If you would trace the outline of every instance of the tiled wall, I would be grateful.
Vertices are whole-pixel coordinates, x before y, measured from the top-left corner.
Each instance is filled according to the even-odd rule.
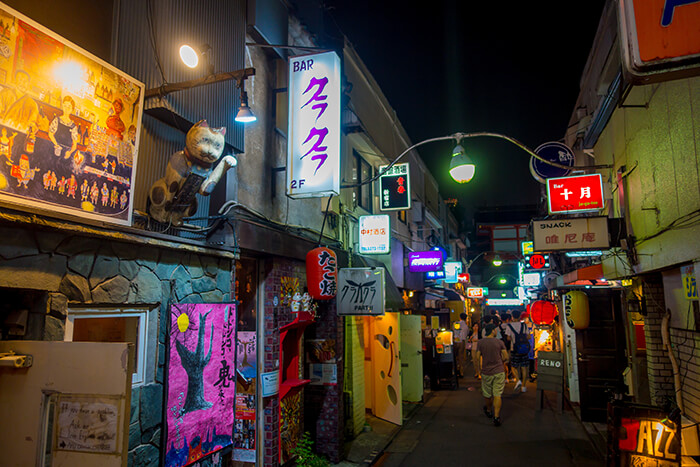
[[[349,401],[349,418],[346,422],[346,434],[351,437],[355,437],[361,432],[365,422],[365,389],[364,366],[363,317],[345,317],[345,332],[346,336],[345,355],[346,378],[345,390],[348,395]]]
[[[647,361],[650,395],[652,404],[662,407],[674,398],[673,379],[671,363],[663,346],[661,332],[661,324],[665,311],[665,305],[662,278],[661,274],[647,274],[642,277],[643,297],[646,302],[647,315],[645,319],[645,336],[647,347]]]

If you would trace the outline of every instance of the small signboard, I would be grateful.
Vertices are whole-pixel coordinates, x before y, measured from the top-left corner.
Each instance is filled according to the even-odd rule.
[[[643,466],[674,467],[681,465],[680,416],[669,416],[668,412],[656,407],[636,404],[620,401],[614,401],[608,405],[608,417],[607,438],[608,442],[607,457],[607,465],[612,467]]]
[[[470,298],[482,298],[489,292],[485,292],[484,288],[480,287],[468,287],[467,290],[467,297]]]
[[[385,281],[384,268],[342,268],[339,272],[338,282],[339,288],[337,299],[337,315],[383,315],[385,306]]]
[[[689,300],[698,300],[697,283],[695,273],[695,269],[694,265],[689,265],[681,267],[681,274],[683,286],[684,293],[684,297]]]
[[[370,215],[359,217],[359,254],[386,254],[390,253],[390,245],[391,241],[390,230],[390,217],[387,215]]]
[[[567,146],[559,142],[547,142],[537,147],[534,152],[539,156],[548,161],[567,166],[573,167],[575,163],[575,156],[572,150]],[[537,181],[544,184],[546,179],[554,177],[564,177],[570,173],[570,169],[563,169],[546,163],[534,157],[531,157],[530,166],[531,173]]]
[[[409,266],[409,272],[424,272],[437,271],[443,269],[443,256],[441,251],[433,250],[423,251],[409,252],[408,256]]]
[[[410,176],[409,163],[403,163],[401,164],[396,164],[390,168],[380,176],[379,180],[381,197],[380,209],[384,211],[397,210],[407,210],[411,208]],[[380,166],[380,172],[384,170],[388,166]]]
[[[261,373],[262,393],[262,397],[267,397],[275,395],[279,393],[279,371],[272,371],[272,372]]]
[[[458,276],[462,271],[462,262],[452,262],[445,262],[444,266],[445,274],[445,283],[458,283]]]
[[[562,214],[599,211],[605,207],[603,193],[602,174],[590,174],[586,175],[547,179],[548,208],[551,214]]]
[[[439,269],[441,270],[427,272],[425,277],[429,280],[435,280],[444,279],[445,277],[445,273],[444,269]]]
[[[608,226],[607,217],[589,217],[587,218],[579,218],[532,220],[532,226],[533,238],[535,251],[547,251],[601,249],[609,249]]]
[[[565,368],[563,353],[559,352],[547,352],[539,351],[537,355],[537,390],[546,390],[558,392],[562,392],[563,384],[564,366]]]

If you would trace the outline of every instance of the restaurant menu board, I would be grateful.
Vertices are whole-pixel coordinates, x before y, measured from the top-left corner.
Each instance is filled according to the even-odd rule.
[[[144,85],[98,58],[4,5],[0,4],[0,199],[4,204],[126,225],[131,224],[134,179],[143,103]]]

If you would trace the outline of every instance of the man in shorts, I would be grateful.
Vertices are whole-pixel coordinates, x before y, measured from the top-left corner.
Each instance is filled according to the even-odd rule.
[[[477,350],[477,357],[481,362],[481,371],[482,379],[481,381],[482,393],[485,400],[484,412],[489,418],[493,416],[493,422],[496,427],[501,425],[500,413],[502,402],[501,398],[505,385],[505,372],[504,363],[508,361],[508,353],[502,340],[496,338],[498,326],[492,323],[488,323],[485,328],[486,337],[480,340]]]

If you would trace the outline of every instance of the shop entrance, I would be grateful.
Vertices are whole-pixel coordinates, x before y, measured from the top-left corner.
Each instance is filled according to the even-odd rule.
[[[576,331],[576,340],[581,409],[581,416],[584,421],[606,422],[607,405],[611,392],[619,390],[622,382],[622,373],[626,367],[624,325],[622,320],[620,291],[612,289],[592,289],[585,290],[589,300],[590,324],[587,329]]]

